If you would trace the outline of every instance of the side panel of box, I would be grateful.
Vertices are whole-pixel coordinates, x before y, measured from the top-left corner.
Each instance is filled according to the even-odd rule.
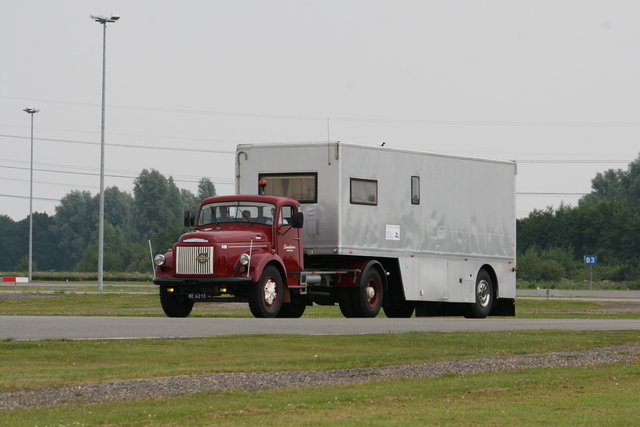
[[[343,191],[340,200],[340,247],[345,251],[370,255],[417,253],[459,257],[477,256],[503,259],[515,257],[515,165],[503,162],[495,162],[353,146],[341,146],[342,188],[349,188],[349,181],[354,178],[376,180],[378,188],[377,206],[352,204],[349,191]],[[418,204],[412,204],[411,179],[416,176],[420,183],[420,199]]]

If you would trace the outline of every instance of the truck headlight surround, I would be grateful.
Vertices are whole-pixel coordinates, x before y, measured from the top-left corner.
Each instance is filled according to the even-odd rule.
[[[239,261],[240,264],[245,266],[249,264],[250,260],[250,255],[246,253],[245,253],[240,256]]]
[[[166,260],[164,255],[163,254],[159,254],[154,257],[154,262],[156,266],[161,266],[165,264]]]

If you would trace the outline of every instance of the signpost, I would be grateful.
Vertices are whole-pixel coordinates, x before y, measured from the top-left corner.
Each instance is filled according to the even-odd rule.
[[[592,291],[592,276],[593,266],[597,266],[597,255],[585,255],[584,258],[584,262],[585,266],[589,266],[590,268],[590,288]]]

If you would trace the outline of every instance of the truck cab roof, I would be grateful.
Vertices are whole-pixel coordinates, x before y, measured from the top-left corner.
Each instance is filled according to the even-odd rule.
[[[292,204],[298,207],[299,203],[296,199],[288,197],[264,195],[229,195],[225,196],[218,196],[206,198],[201,202],[201,206],[214,202],[228,202],[243,201],[256,202],[271,203],[277,206],[285,204]]]

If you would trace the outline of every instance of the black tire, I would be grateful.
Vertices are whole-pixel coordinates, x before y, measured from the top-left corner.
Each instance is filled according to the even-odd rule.
[[[282,304],[279,312],[276,317],[281,318],[299,318],[303,315],[307,305],[305,301],[299,302],[293,302],[288,303],[284,303]]]
[[[283,292],[283,281],[280,272],[276,267],[269,265],[264,269],[259,282],[252,284],[248,296],[249,308],[253,315],[258,318],[271,318],[276,317],[282,306]]]
[[[187,317],[191,313],[194,303],[185,297],[174,294],[167,291],[168,287],[166,286],[160,286],[160,299],[163,310],[168,317],[179,318]]]
[[[490,276],[486,270],[482,269],[478,274],[475,287],[475,297],[476,301],[470,306],[470,314],[466,317],[473,318],[486,318],[489,314],[493,305],[495,297],[493,284]]]
[[[353,288],[338,288],[337,290],[339,308],[344,317],[349,318],[356,317],[355,314],[352,303],[351,296],[353,292]]]
[[[388,318],[409,318],[413,315],[414,311],[414,307],[408,303],[404,302],[404,303],[391,306],[387,307],[383,306],[383,310],[385,314]]]
[[[383,292],[384,284],[378,269],[374,267],[369,267],[361,277],[358,288],[351,288],[351,303],[355,317],[361,317],[372,318],[377,316],[382,306],[383,298]]]

